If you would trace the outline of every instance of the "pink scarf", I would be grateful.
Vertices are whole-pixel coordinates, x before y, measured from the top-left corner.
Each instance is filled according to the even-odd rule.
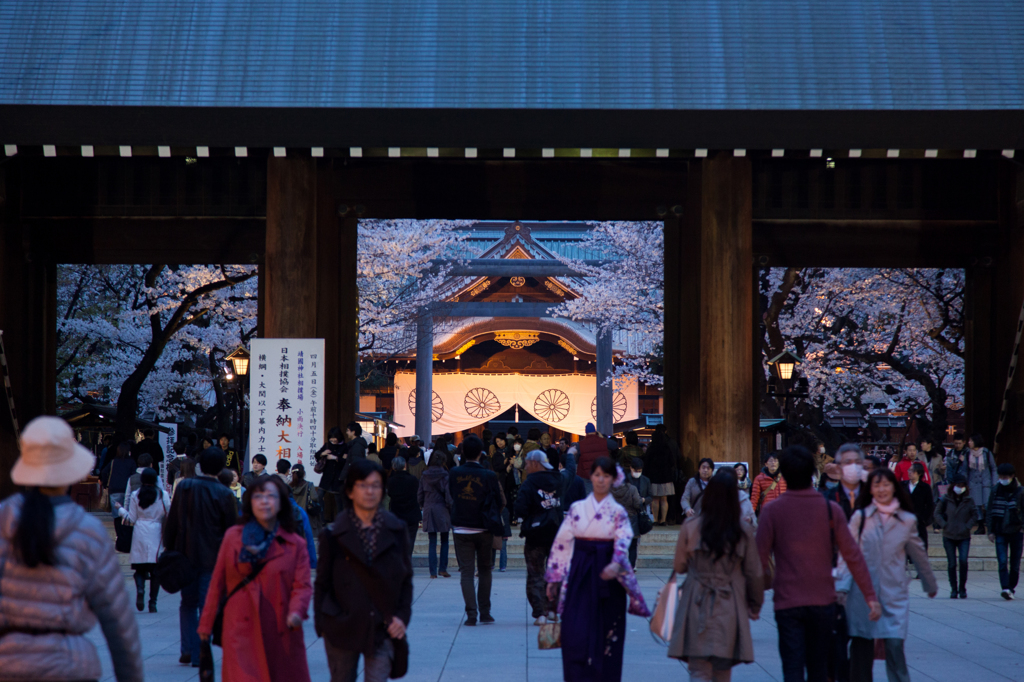
[[[899,500],[894,497],[888,504],[884,505],[881,504],[876,501],[874,503],[878,511],[884,516],[886,520],[892,516],[900,507]]]

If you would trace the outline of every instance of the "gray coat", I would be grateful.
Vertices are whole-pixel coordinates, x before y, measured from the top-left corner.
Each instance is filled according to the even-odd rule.
[[[451,530],[450,510],[453,502],[449,488],[449,480],[448,471],[442,467],[427,467],[421,475],[417,492],[417,500],[423,512],[422,527],[424,532],[433,533],[437,532],[446,533]]]
[[[699,515],[701,510],[701,503],[703,496],[703,489],[698,481],[698,477],[693,477],[687,483],[681,498],[681,506],[684,514],[693,508],[695,515]]]
[[[882,616],[878,622],[868,620],[869,607],[841,558],[837,591],[849,592],[846,607],[850,637],[907,639],[910,602],[906,560],[908,555],[917,569],[926,593],[937,593],[937,583],[929,563],[926,551],[917,531],[917,519],[915,514],[899,509],[886,522],[872,503],[865,509],[856,511],[850,519],[849,528],[854,538],[859,538],[859,543],[869,570],[874,588],[882,606]]]
[[[125,585],[110,537],[100,522],[66,498],[54,507],[54,531],[56,566],[40,565],[32,569],[20,563],[12,545],[20,518],[23,497],[17,493],[0,504],[0,595],[0,630],[17,629],[52,631],[46,634],[11,632],[0,638],[0,674],[6,679],[35,679],[62,680],[100,679],[103,673],[96,647],[85,635],[99,622],[107,642],[118,682],[143,681],[143,670],[139,635]]]

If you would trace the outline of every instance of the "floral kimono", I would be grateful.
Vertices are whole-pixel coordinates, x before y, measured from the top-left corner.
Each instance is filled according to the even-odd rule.
[[[564,679],[568,682],[588,680],[614,681],[621,680],[627,595],[629,602],[629,613],[645,617],[650,615],[628,559],[628,550],[633,534],[627,513],[609,494],[599,503],[592,495],[572,505],[554,541],[549,558],[545,580],[550,583],[563,582],[558,610],[563,616],[563,626],[561,630]],[[608,581],[601,579],[600,574],[609,563],[619,564],[620,572],[616,580]]]

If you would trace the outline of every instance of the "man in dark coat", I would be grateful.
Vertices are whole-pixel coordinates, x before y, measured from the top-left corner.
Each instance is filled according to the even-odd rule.
[[[503,498],[497,475],[483,466],[480,461],[483,445],[479,438],[470,435],[463,443],[464,463],[450,471],[449,488],[454,502],[451,514],[456,555],[460,570],[461,584],[467,617],[466,626],[476,626],[478,613],[482,624],[495,623],[491,613],[491,593],[493,560],[493,537],[501,537],[504,527],[501,517]],[[479,572],[479,588],[474,594],[474,572]]]
[[[350,508],[338,514],[335,522],[321,532],[319,540],[320,555],[314,589],[314,620],[316,633],[324,639],[331,679],[356,679],[360,655],[364,657],[364,675],[366,679],[387,679],[394,663],[409,657],[404,632],[411,618],[412,602],[412,569],[406,524],[381,507],[383,481],[382,470],[376,462],[363,458],[352,461],[344,483],[344,494],[351,503]]]
[[[419,480],[406,470],[406,460],[400,456],[395,456],[392,460],[392,472],[387,481],[387,493],[390,499],[390,512],[407,524],[410,554],[412,551],[421,518],[421,513],[417,499]]]
[[[133,459],[138,460],[139,455],[146,453],[150,454],[152,461],[152,466],[159,474],[164,463],[164,453],[162,448],[155,438],[155,430],[147,428],[143,432],[144,438],[133,446],[131,451]]]
[[[527,570],[526,591],[536,625],[543,625],[547,616],[554,613],[555,605],[547,598],[545,576],[546,567],[552,544],[562,521],[562,508],[560,503],[561,477],[548,461],[546,453],[536,450],[526,454],[525,467],[526,478],[519,489],[514,508],[514,516],[523,519],[521,526],[521,536],[526,539],[524,553]]]
[[[191,584],[182,588],[179,615],[181,634],[181,662],[199,666],[200,641],[197,633],[200,610],[205,603],[207,591],[224,534],[236,522],[237,510],[236,498],[230,489],[220,483],[216,476],[225,468],[226,458],[222,450],[214,446],[201,452],[198,459],[199,469],[196,477],[181,480],[175,493],[164,527],[163,544],[166,549],[180,552],[186,556],[199,574],[199,578]]]
[[[927,551],[928,545],[928,535],[927,526],[932,522],[935,504],[930,485],[924,481],[925,468],[923,463],[919,461],[914,461],[908,470],[909,480],[901,483],[909,493],[917,520],[918,532]]]

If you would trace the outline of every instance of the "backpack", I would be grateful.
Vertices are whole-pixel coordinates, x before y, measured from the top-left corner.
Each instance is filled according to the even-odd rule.
[[[563,521],[563,516],[559,502],[558,491],[550,492],[539,490],[535,491],[543,498],[544,502],[551,504],[542,511],[522,523],[521,535],[532,544],[550,544],[554,539]]]

